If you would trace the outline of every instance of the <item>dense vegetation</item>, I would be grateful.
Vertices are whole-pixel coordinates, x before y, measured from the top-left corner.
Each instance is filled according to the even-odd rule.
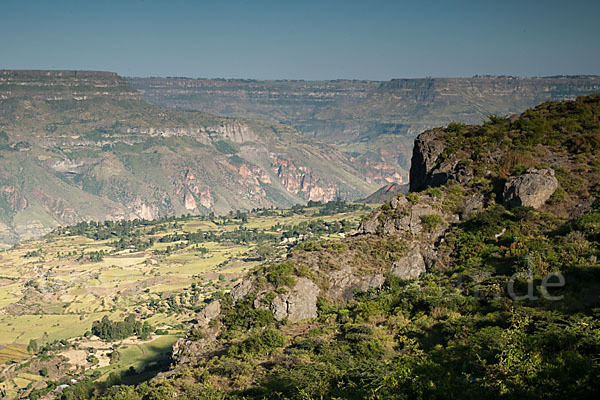
[[[134,314],[130,314],[122,321],[111,321],[108,316],[105,315],[101,320],[93,322],[92,326],[91,333],[107,341],[112,341],[126,338],[134,335],[138,335],[143,338],[146,338],[148,334],[154,330],[152,326],[146,321],[142,322],[137,320]]]

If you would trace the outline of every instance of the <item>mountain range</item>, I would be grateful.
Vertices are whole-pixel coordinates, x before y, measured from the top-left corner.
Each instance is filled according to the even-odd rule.
[[[309,201],[328,201],[338,197],[349,200],[364,198],[382,186],[406,184],[413,138],[422,130],[454,120],[468,122],[479,121],[489,114],[511,114],[545,99],[563,99],[600,90],[600,78],[592,76],[536,78],[480,77],[475,78],[396,80],[388,82],[358,81],[261,81],[172,78],[124,78],[109,72],[0,70],[0,243],[5,245],[40,236],[58,226],[86,220],[153,219],[168,215],[226,213],[230,210],[288,206]]]

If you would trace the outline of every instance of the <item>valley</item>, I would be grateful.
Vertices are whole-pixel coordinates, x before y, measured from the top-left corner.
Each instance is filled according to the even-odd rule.
[[[0,370],[0,388],[6,397],[23,396],[33,389],[44,387],[44,382],[67,378],[78,380],[86,376],[105,381],[111,373],[126,373],[132,366],[137,373],[125,375],[125,382],[138,382],[169,366],[171,347],[178,338],[184,336],[190,323],[210,300],[226,293],[256,266],[280,259],[289,247],[308,239],[325,237],[337,240],[356,229],[360,216],[370,211],[369,207],[341,202],[332,202],[285,210],[268,209],[213,218],[192,216],[149,221],[85,223],[59,229],[41,239],[23,242],[0,254],[2,273],[0,280],[0,361],[5,364]],[[153,330],[142,339],[130,337],[113,342],[104,341],[90,334],[93,323],[107,316],[113,321],[123,319],[128,315],[134,315],[136,319],[152,326]],[[47,375],[38,374],[43,367],[49,371]],[[118,348],[119,356],[111,355]]]
[[[128,220],[137,218],[152,219],[189,213],[198,215],[225,214],[231,210],[248,210],[258,207],[287,207],[309,201],[329,201],[338,197],[349,200],[361,198],[377,189],[378,184],[364,179],[347,156],[325,144],[304,138],[289,126],[257,120],[219,117],[199,112],[181,111],[158,107],[143,101],[124,79],[112,73],[69,71],[2,71],[0,75],[0,244],[6,247],[19,241],[39,237],[58,226],[93,220]]]
[[[0,16],[0,400],[600,400],[600,140],[600,2],[362,1],[24,1],[2,1]]]
[[[346,154],[363,177],[379,185],[407,183],[413,140],[422,131],[454,122],[479,124],[490,115],[506,116],[519,113],[544,101],[572,99],[579,95],[594,93],[600,91],[600,78],[596,76],[563,76],[532,78],[521,78],[506,76],[477,76],[470,78],[393,79],[385,82],[354,80],[312,81],[290,80],[268,81],[255,80],[168,78],[129,78],[132,87],[138,90],[142,98],[153,104],[183,110],[194,110],[235,117],[250,117],[290,125],[309,138],[317,138]]]

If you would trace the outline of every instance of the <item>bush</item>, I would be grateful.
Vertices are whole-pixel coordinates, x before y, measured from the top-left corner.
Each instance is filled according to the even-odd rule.
[[[229,351],[229,355],[260,355],[269,353],[276,348],[283,347],[286,343],[286,338],[277,329],[271,328],[267,328],[259,332],[254,332],[240,344],[232,346]]]
[[[440,216],[436,214],[433,214],[429,215],[424,215],[420,217],[421,221],[421,223],[423,226],[426,232],[432,232],[444,222],[443,218]]]
[[[296,282],[294,276],[291,275],[296,272],[296,266],[294,262],[289,260],[272,266],[268,270],[267,281],[271,282],[275,287],[286,286],[294,286]]]

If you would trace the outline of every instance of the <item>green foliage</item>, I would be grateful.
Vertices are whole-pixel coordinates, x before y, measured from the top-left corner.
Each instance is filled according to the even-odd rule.
[[[105,315],[102,320],[93,322],[91,332],[102,339],[108,341],[112,341],[126,338],[133,335],[145,336],[155,329],[146,321],[143,322],[137,321],[134,314],[130,314],[122,321],[112,321]]]
[[[288,260],[281,263],[272,265],[268,270],[267,276],[267,281],[271,283],[276,287],[285,286],[289,287],[294,286],[296,281],[293,275],[296,273],[297,267],[295,263],[290,260]]]
[[[440,188],[436,187],[430,187],[425,190],[426,195],[427,194],[428,194],[437,199],[439,199],[443,198],[444,193],[443,192]]]
[[[420,217],[421,223],[423,226],[426,232],[431,232],[435,231],[438,227],[444,223],[443,219],[440,215],[436,214],[432,214],[430,215],[424,215]]]
[[[255,327],[264,327],[274,324],[275,320],[272,311],[260,308],[254,308],[253,304],[254,300],[250,295],[234,304],[228,296],[221,299],[221,306],[223,316],[221,320],[226,329],[222,334],[222,338],[232,338],[246,333],[251,329]]]
[[[418,194],[413,192],[410,192],[406,194],[406,199],[412,204],[416,204],[420,202],[420,198]]]
[[[277,329],[270,328],[260,330],[251,332],[248,338],[239,344],[231,346],[227,354],[234,356],[252,356],[266,354],[272,352],[274,349],[282,347],[286,344],[286,338]]]
[[[454,122],[452,122],[447,125],[446,130],[448,132],[454,133],[459,135],[463,132],[466,127],[466,125],[462,123]]]
[[[238,150],[231,142],[223,140],[220,140],[213,142],[213,144],[218,151],[224,154],[234,154],[238,153]]]
[[[187,339],[196,341],[198,340],[205,339],[207,336],[205,332],[201,327],[195,326],[189,332],[188,330]]]

